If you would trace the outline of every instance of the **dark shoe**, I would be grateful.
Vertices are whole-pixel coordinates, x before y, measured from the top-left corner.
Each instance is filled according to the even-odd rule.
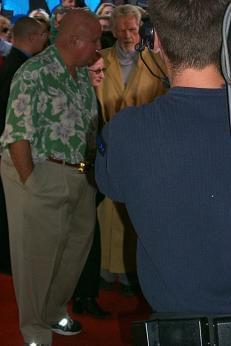
[[[114,286],[114,282],[109,282],[105,280],[101,277],[100,282],[100,288],[107,291],[111,291],[112,290]]]
[[[52,326],[52,331],[58,334],[69,336],[77,334],[81,332],[82,331],[81,324],[77,321],[76,320],[72,320],[68,315],[66,318],[64,318],[57,323],[53,325]]]
[[[11,267],[10,266],[6,266],[2,265],[1,267],[0,265],[0,273],[2,273],[8,275],[12,275]]]
[[[87,313],[95,317],[100,318],[105,318],[110,316],[112,314],[111,313],[102,309],[97,302],[95,298],[91,297],[89,298],[82,298],[74,301],[72,308],[72,310],[73,312],[78,314]]]
[[[129,297],[130,296],[134,296],[138,294],[139,290],[139,285],[137,284],[133,284],[127,285],[120,283],[120,287],[122,294]]]

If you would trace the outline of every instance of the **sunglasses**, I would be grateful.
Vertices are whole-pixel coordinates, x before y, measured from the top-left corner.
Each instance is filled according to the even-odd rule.
[[[11,30],[9,28],[5,27],[6,28],[2,28],[1,31],[3,33],[7,33]]]
[[[95,73],[97,75],[99,75],[101,72],[105,73],[106,69],[107,68],[102,68],[101,70],[100,68],[96,70],[90,69],[88,69],[89,71]]]

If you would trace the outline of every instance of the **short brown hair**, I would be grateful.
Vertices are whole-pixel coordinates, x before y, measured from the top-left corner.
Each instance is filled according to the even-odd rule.
[[[220,68],[220,54],[222,39],[222,24],[224,13],[230,0],[150,0],[149,5],[149,13],[162,45],[163,49],[169,60],[173,68],[177,69],[182,68],[196,68],[201,69],[210,64],[214,64]]]
[[[36,19],[31,17],[25,16],[21,17],[15,22],[15,24],[12,29],[13,37],[16,38],[21,38],[21,39],[26,37],[30,34],[39,29],[40,29],[41,25],[40,22]]]

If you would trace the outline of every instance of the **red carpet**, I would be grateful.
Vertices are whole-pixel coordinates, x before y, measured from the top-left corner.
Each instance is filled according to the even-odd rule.
[[[100,294],[99,301],[103,308],[112,312],[112,317],[106,320],[96,319],[86,315],[73,315],[70,310],[70,315],[76,319],[80,320],[83,327],[83,332],[78,335],[66,337],[55,334],[53,340],[53,346],[131,346],[131,321],[140,320],[148,318],[150,311],[147,304],[142,296],[128,297],[123,296],[119,291],[119,287],[116,287],[114,291],[108,292],[101,290]],[[11,276],[0,274],[0,346],[23,346],[23,341],[18,329],[18,323],[17,310]]]

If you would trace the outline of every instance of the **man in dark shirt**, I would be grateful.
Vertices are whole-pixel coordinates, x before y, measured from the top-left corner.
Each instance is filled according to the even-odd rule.
[[[188,313],[231,313],[231,279],[230,275],[231,257],[230,245],[231,241],[231,141],[225,81],[220,71],[220,58],[222,21],[229,0],[212,0],[153,0],[150,4],[150,12],[156,31],[155,48],[159,48],[167,67],[171,88],[167,94],[156,99],[153,103],[136,108],[128,108],[119,113],[104,129],[102,135],[99,139],[96,166],[96,177],[100,190],[112,199],[125,203],[138,236],[138,274],[143,293],[152,307],[159,312]]]
[[[45,46],[48,39],[48,34],[43,32],[43,27],[40,22],[33,18],[30,18],[25,16],[17,20],[12,30],[13,38],[13,46],[2,67],[0,70],[0,105],[1,103],[0,112],[0,136],[4,129],[7,103],[9,95],[11,82],[15,73],[18,69],[28,58],[37,53],[41,51]]]

